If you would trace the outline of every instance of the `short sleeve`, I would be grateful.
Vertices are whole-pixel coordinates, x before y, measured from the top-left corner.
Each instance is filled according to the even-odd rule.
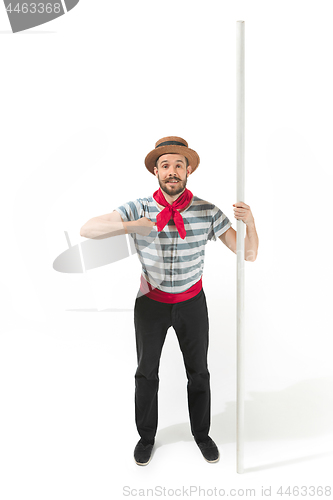
[[[125,222],[133,221],[137,220],[142,217],[143,217],[143,205],[141,199],[135,199],[137,200],[127,202],[120,206],[115,209],[120,215]],[[134,237],[133,233],[130,233],[133,238],[135,238]]]
[[[137,220],[143,216],[143,206],[140,198],[136,200],[127,202],[120,206],[115,209],[121,216],[124,221],[132,221]]]
[[[218,207],[214,206],[212,210],[212,219],[210,228],[208,234],[208,240],[216,241],[218,237],[228,230],[232,225],[231,221],[229,219]]]

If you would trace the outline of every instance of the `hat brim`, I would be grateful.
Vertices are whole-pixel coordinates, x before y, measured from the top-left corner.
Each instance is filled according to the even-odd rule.
[[[199,155],[193,150],[184,146],[172,145],[168,145],[166,146],[161,146],[156,148],[149,153],[148,154],[145,159],[145,165],[148,170],[154,175],[154,169],[157,158],[165,154],[173,153],[177,153],[187,157],[189,164],[192,168],[192,173],[195,171],[199,164],[200,160]]]

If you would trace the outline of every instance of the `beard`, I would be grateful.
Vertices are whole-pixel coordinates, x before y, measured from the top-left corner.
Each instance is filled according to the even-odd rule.
[[[159,176],[158,174],[158,179],[159,185],[162,191],[163,191],[170,196],[174,196],[179,194],[183,192],[186,187],[187,181],[187,175],[186,173],[186,177],[183,181],[177,178],[175,178],[179,181],[176,185],[172,186],[169,186],[171,185],[167,183],[172,179],[168,179],[165,181],[161,181]]]

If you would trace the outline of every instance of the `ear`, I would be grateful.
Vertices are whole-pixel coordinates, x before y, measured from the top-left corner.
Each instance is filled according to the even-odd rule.
[[[192,172],[192,167],[189,165],[187,168],[187,173],[189,176]]]
[[[158,170],[156,166],[154,166],[154,175],[157,176],[158,174]]]

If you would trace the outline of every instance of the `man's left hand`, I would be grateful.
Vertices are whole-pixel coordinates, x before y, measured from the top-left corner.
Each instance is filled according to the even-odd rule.
[[[234,204],[233,203],[234,211],[234,215],[237,220],[242,220],[246,225],[250,225],[254,223],[254,218],[251,211],[250,206],[246,204],[243,202],[238,202]]]

